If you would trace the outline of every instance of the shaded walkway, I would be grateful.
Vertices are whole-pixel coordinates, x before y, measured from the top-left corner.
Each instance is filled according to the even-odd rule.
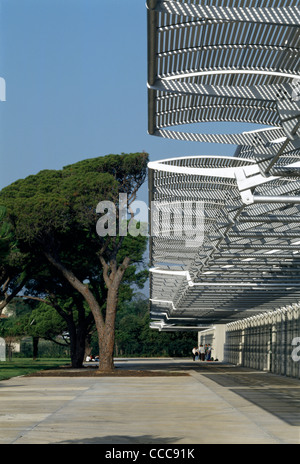
[[[0,382],[0,444],[43,443],[120,444],[190,444],[213,443],[267,443],[271,444],[300,443],[300,381],[253,370],[217,363],[199,363],[188,360],[167,359],[163,360],[129,360],[116,360],[117,369],[134,369],[163,370],[167,372],[186,372],[186,376],[140,377],[22,377]]]

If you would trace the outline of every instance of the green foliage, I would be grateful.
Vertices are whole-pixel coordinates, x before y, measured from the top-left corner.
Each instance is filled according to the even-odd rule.
[[[5,266],[12,266],[19,261],[20,254],[17,246],[17,242],[14,235],[14,230],[12,225],[9,220],[6,207],[0,205],[0,267],[3,273]]]
[[[19,338],[27,336],[42,338],[49,340],[53,340],[56,336],[60,335],[67,330],[67,326],[65,322],[58,314],[53,307],[43,303],[33,303],[18,299],[15,299],[14,302],[9,305],[9,309],[12,314],[10,317],[0,319],[0,337],[14,337]]]
[[[43,338],[47,340],[53,340],[56,336],[60,335],[67,330],[67,326],[64,320],[57,312],[53,307],[48,305],[44,303],[40,303],[36,308],[32,310],[30,314],[23,317],[20,321],[25,334],[30,336],[35,337]]]
[[[183,357],[190,356],[192,347],[197,343],[197,335],[187,332],[159,332],[150,328],[150,319],[148,307],[148,301],[142,294],[137,294],[131,301],[123,304],[117,314],[116,329],[116,343],[115,352],[116,356],[125,356],[172,357]]]
[[[61,170],[44,170],[35,175],[17,181],[0,191],[0,204],[4,205],[11,221],[14,226],[16,236],[21,243],[37,246],[53,243],[67,236],[69,241],[71,235],[75,243],[77,234],[80,242],[84,237],[83,231],[90,233],[88,239],[92,237],[99,242],[99,237],[96,236],[95,226],[97,218],[95,210],[98,203],[103,200],[118,202],[118,194],[125,191],[129,196],[140,179],[145,173],[145,166],[148,155],[140,152],[140,154],[116,155],[110,155],[86,160],[67,166]],[[65,247],[66,242],[62,242]]]
[[[44,170],[35,175],[17,181],[0,191],[0,204],[7,215],[5,224],[0,220],[0,225],[7,233],[9,226],[13,231],[21,255],[30,266],[31,275],[41,277],[41,268],[45,269],[45,262],[44,251],[50,251],[59,257],[61,261],[70,268],[81,281],[99,278],[100,270],[98,253],[105,239],[98,236],[96,230],[96,224],[99,217],[96,213],[97,204],[103,200],[113,201],[117,206],[119,193],[126,192],[129,197],[138,183],[144,178],[148,155],[144,153],[113,155],[84,160],[66,167],[61,170]],[[126,255],[130,255],[132,263],[142,262],[143,254],[146,248],[147,239],[140,235],[136,237],[126,236],[116,258],[119,264]],[[120,237],[115,237],[106,250],[112,251]],[[131,268],[126,271],[127,280],[135,278]],[[15,246],[10,239],[9,247],[10,252]]]
[[[67,166],[60,170],[44,170],[35,175],[20,180],[3,189],[0,193],[1,214],[0,221],[0,233],[8,239],[8,255],[15,247],[18,251],[20,258],[12,274],[7,267],[1,270],[1,279],[2,293],[15,290],[17,295],[20,285],[26,282],[25,293],[47,299],[68,324],[68,329],[72,336],[74,350],[83,346],[81,330],[77,341],[78,330],[73,327],[75,322],[88,335],[90,327],[91,301],[93,302],[93,315],[96,310],[103,326],[106,315],[106,299],[111,276],[116,276],[116,270],[123,262],[124,258],[130,257],[130,266],[126,258],[118,275],[123,278],[121,286],[119,279],[117,291],[120,303],[130,299],[132,295],[132,282],[141,288],[147,278],[147,271],[141,267],[148,238],[142,235],[121,237],[98,237],[96,226],[99,216],[96,212],[98,203],[103,200],[112,201],[118,208],[119,194],[126,193],[129,200],[133,200],[138,189],[145,179],[148,156],[145,152],[132,154],[112,155],[89,159]],[[42,321],[37,313],[30,322],[24,319],[18,322],[18,330],[33,336],[52,337],[58,326],[57,320],[52,326],[47,305],[40,308],[49,318]],[[90,307],[86,314],[83,299]],[[9,287],[6,283],[9,275]]]
[[[10,241],[13,235],[12,231],[12,227],[10,223],[6,220],[6,214],[7,216],[6,208],[2,206],[0,206],[0,248],[1,258],[3,258],[4,254],[9,248]]]
[[[26,268],[31,265],[31,261],[28,255],[21,252],[18,243],[13,225],[11,222],[7,212],[7,208],[0,205],[0,315],[2,311],[2,308],[7,304],[9,300],[21,290],[25,283],[27,276]]]

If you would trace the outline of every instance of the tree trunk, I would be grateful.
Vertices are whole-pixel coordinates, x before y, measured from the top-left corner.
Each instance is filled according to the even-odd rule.
[[[33,340],[33,360],[36,360],[38,357],[38,349],[39,337],[35,337],[34,335]]]
[[[86,333],[85,326],[80,326],[80,324],[77,328],[73,320],[68,320],[68,329],[70,337],[70,348],[71,364],[73,368],[83,368],[83,363],[85,351],[85,341]]]
[[[114,370],[114,362],[113,355],[114,351],[115,331],[115,324],[116,314],[118,299],[118,286],[113,285],[108,289],[106,311],[105,327],[99,338],[100,354],[99,370],[107,372]]]
[[[99,371],[114,371],[114,365],[113,354],[114,352],[115,330],[115,323],[118,299],[119,288],[124,274],[130,262],[130,257],[125,257],[122,264],[117,269],[116,261],[111,260],[110,267],[104,260],[101,256],[101,260],[103,267],[105,281],[108,288],[107,297],[105,325],[101,334],[98,330],[99,337],[100,354]],[[108,275],[108,271],[109,267],[112,271],[111,275]]]
[[[105,282],[108,288],[105,323],[99,304],[87,285],[83,284],[75,275],[53,256],[49,252],[44,252],[47,258],[62,274],[66,279],[83,297],[89,306],[94,318],[98,335],[98,339],[100,351],[100,355],[99,370],[109,372],[114,370],[113,354],[114,348],[115,326],[115,321],[118,298],[119,287],[125,271],[129,265],[130,257],[125,257],[122,264],[117,268],[115,259],[108,265],[101,255],[100,260],[102,263]],[[108,275],[108,268],[114,269],[110,275]]]
[[[78,330],[76,336],[76,348],[73,353],[71,357],[71,359],[72,367],[77,368],[81,368],[83,367],[83,363],[85,351],[85,345],[84,334],[80,333],[82,331]]]

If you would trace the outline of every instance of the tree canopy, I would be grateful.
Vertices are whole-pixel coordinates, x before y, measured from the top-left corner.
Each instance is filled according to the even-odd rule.
[[[74,304],[86,304],[93,315],[97,329],[103,369],[113,369],[114,324],[122,281],[129,283],[135,281],[142,283],[146,278],[145,270],[138,270],[137,266],[142,262],[147,240],[143,235],[131,236],[127,235],[99,236],[96,230],[96,224],[99,217],[96,210],[99,201],[110,201],[115,204],[118,218],[119,193],[126,193],[129,207],[136,198],[137,192],[145,179],[148,157],[147,153],[130,153],[132,154],[110,155],[89,159],[67,166],[60,170],[45,170],[15,182],[0,192],[0,204],[5,210],[5,221],[9,226],[4,226],[4,220],[0,221],[2,227],[10,227],[26,270],[27,288],[34,280],[36,287],[53,305],[57,304],[57,289],[69,295],[72,288]],[[10,238],[10,252],[13,242]]]

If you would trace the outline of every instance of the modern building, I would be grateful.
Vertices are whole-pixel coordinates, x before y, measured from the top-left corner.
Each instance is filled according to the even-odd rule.
[[[300,93],[299,47],[300,43],[300,9],[299,0],[185,0],[147,0],[148,28],[148,131],[150,135],[199,144],[205,142],[220,144],[215,156],[190,156],[149,162],[150,248],[150,310],[153,328],[160,330],[196,330],[199,334],[199,342],[213,344],[215,358],[246,366],[300,378]],[[221,122],[232,123],[232,133],[219,134],[216,125]],[[221,150],[225,143],[237,147],[233,157],[224,157]],[[237,123],[257,124],[257,129],[237,133]],[[208,121],[216,131],[205,134],[202,125]]]

